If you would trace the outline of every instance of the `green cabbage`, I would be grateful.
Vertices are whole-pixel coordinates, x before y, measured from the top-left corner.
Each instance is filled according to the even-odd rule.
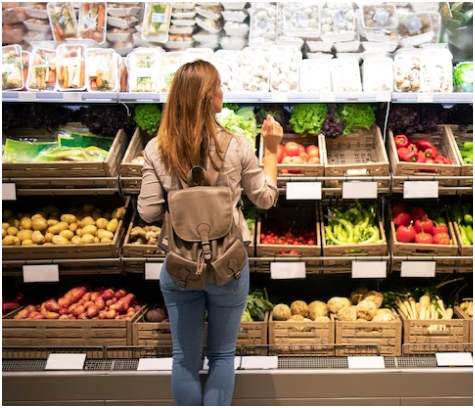
[[[255,147],[255,140],[258,134],[257,124],[254,113],[252,108],[248,107],[240,109],[236,112],[225,107],[217,116],[218,122],[226,129],[233,133],[243,136],[251,145]]]

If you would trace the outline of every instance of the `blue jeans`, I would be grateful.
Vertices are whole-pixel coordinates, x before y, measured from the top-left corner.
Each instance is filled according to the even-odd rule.
[[[170,320],[173,345],[172,389],[175,403],[180,406],[230,406],[233,394],[235,377],[234,363],[236,344],[241,320],[249,290],[249,265],[247,264],[238,280],[233,280],[221,287],[211,284],[206,285],[203,291],[181,290],[168,274],[162,269],[160,284]],[[207,354],[209,361],[209,369],[206,384],[203,392],[200,381],[199,374],[201,366],[204,337],[205,311],[208,313]]]

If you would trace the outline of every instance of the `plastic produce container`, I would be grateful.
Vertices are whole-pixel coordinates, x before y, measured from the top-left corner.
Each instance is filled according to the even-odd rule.
[[[63,42],[67,38],[76,37],[78,33],[78,29],[76,15],[71,3],[48,3],[47,8],[49,20],[54,40],[58,42]]]
[[[239,10],[244,9],[247,3],[248,2],[223,2],[221,3],[225,10]]]
[[[270,55],[271,77],[271,91],[281,92],[298,91],[299,85],[299,70],[300,62],[302,59],[302,53],[295,47],[277,46],[273,46],[269,49]]]
[[[221,89],[225,92],[240,92],[242,88],[241,85],[241,75],[242,55],[242,51],[234,51],[218,50],[213,54],[212,62],[219,71],[221,80]]]
[[[236,37],[230,36],[226,36],[222,37],[219,44],[220,44],[222,49],[224,50],[228,50],[241,51],[247,46],[247,38]]]
[[[135,16],[141,11],[140,7],[130,4],[113,3],[109,3],[108,5],[107,14],[114,17],[122,17]]]
[[[401,50],[396,53],[393,64],[394,74],[394,90],[397,92],[420,92],[421,88],[421,51],[416,49],[412,50]]]
[[[344,42],[336,43],[334,44],[334,48],[337,53],[342,53],[355,52],[359,51],[361,45],[361,41],[350,41],[348,42]]]
[[[179,68],[183,63],[184,52],[168,52],[160,54],[159,59],[160,70],[159,81],[159,92],[169,92],[175,74]]]
[[[194,19],[196,16],[196,11],[194,10],[182,10],[172,9],[171,18],[172,16],[172,23],[174,18],[176,20],[190,19]]]
[[[268,92],[269,90],[270,64],[269,57],[269,50],[261,47],[246,47],[243,51],[243,60],[241,71],[241,78],[242,90],[250,92]]]
[[[129,92],[158,92],[159,88],[159,78],[160,68],[159,59],[161,54],[152,49],[139,49],[129,54],[128,58],[129,76]]]
[[[222,8],[221,6],[199,6],[201,7],[196,7],[196,10],[197,14],[205,18],[206,19],[211,19],[215,21],[219,20],[221,16]]]
[[[182,10],[190,10],[195,9],[196,5],[196,3],[190,2],[181,2],[177,3],[172,3],[172,5],[173,9]]]
[[[330,61],[331,65],[332,83],[333,92],[361,92],[362,88],[359,64],[356,59],[334,59]]]
[[[248,15],[247,11],[243,10],[226,10],[222,12],[223,19],[226,21],[236,22],[241,23],[245,21],[248,16]]]
[[[387,42],[399,42],[400,37],[397,32],[398,24],[398,17],[396,11],[396,7],[392,5],[374,4],[365,4],[359,11],[359,26],[362,35],[370,41]]]
[[[315,59],[326,60],[330,60],[334,58],[333,54],[317,52],[313,53],[307,52],[307,54],[306,54],[308,59]]]
[[[307,46],[309,51],[312,52],[321,52],[328,53],[332,52],[333,44],[334,43],[327,43],[320,41],[306,41]]]
[[[142,34],[143,39],[155,42],[164,43],[168,40],[170,20],[171,16],[171,5],[168,3],[153,3],[145,2],[145,12],[143,21]]]
[[[453,92],[453,70],[452,59],[453,57],[449,50],[441,49],[426,49],[421,52],[421,91],[428,93],[449,93]]]
[[[432,28],[435,34],[434,37],[431,42],[434,43],[438,43],[440,38],[441,32],[442,22],[442,18],[439,12],[428,12],[429,15],[431,19],[432,24]]]
[[[247,36],[249,32],[249,25],[245,23],[240,23],[228,21],[224,25],[224,29],[227,35],[231,36],[232,37],[247,37]]]
[[[400,41],[400,45],[404,47],[413,46],[418,46],[422,44],[431,42],[435,36],[435,33],[432,27],[432,19],[428,13],[404,13],[399,15],[399,22],[398,31],[402,38]]]
[[[363,88],[364,92],[390,92],[393,88],[393,60],[390,58],[382,58],[376,57],[366,59],[363,64]]]
[[[326,60],[310,59],[300,61],[300,91],[305,92],[332,92],[331,79],[330,62]]]
[[[205,19],[198,17],[197,17],[195,21],[198,26],[211,34],[217,35],[221,32],[223,27],[221,22],[210,19]]]
[[[342,42],[351,41],[355,38],[356,28],[356,15],[350,3],[334,3],[328,2],[326,6],[322,9],[321,16],[321,29],[322,33],[321,37],[324,42]]]
[[[83,45],[61,44],[57,47],[57,89],[60,91],[81,91],[86,89],[85,71],[86,69],[85,65],[86,47]]]
[[[79,11],[79,35],[82,37],[95,40],[99,44],[104,44],[106,37],[107,21],[107,2],[94,3],[85,2],[81,4]]]
[[[86,58],[87,62],[86,67],[86,76],[87,90],[90,92],[119,92],[119,71],[120,57],[113,49],[91,48],[86,50]]]
[[[48,19],[48,14],[46,4],[42,3],[38,3],[33,5],[25,7],[25,12],[28,17],[30,17],[40,19]],[[6,23],[3,19],[3,24],[7,24]]]
[[[321,28],[320,11],[320,6],[318,2],[280,2],[278,5],[278,9],[279,17],[282,18],[283,26],[283,32],[287,36],[292,36],[308,38],[316,38],[320,37]]]
[[[24,80],[22,62],[22,50],[19,45],[3,46],[2,49],[2,90],[12,91],[24,89]]]
[[[213,54],[213,50],[211,49],[202,48],[200,49],[195,49],[192,48],[185,50],[183,57],[183,64],[199,60],[202,60],[210,62],[212,58]]]
[[[249,44],[252,46],[269,46],[275,43],[277,36],[277,9],[275,5],[263,3],[254,3],[250,9],[250,24]]]
[[[56,70],[51,69],[57,67],[57,53],[55,49],[34,48],[31,53],[30,66],[27,83],[27,91],[56,91]]]

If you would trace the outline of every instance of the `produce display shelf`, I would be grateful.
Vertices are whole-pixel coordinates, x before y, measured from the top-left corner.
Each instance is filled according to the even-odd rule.
[[[78,92],[34,92],[22,91],[20,92],[16,91],[9,92],[2,92],[2,102],[32,102],[55,103],[115,103],[119,102],[119,97],[118,93],[100,93]]]
[[[392,103],[430,103],[453,104],[465,103],[469,104],[473,104],[474,97],[473,93],[465,93],[461,92],[459,93],[453,92],[455,93],[392,93]]]

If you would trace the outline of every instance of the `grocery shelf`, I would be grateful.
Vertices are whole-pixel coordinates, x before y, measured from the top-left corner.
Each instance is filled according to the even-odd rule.
[[[462,93],[392,93],[392,103],[432,103],[451,104],[455,104],[464,103],[473,104],[473,93],[466,93],[460,92]]]
[[[55,103],[115,103],[119,102],[119,97],[118,93],[101,93],[79,92],[34,92],[22,91],[20,92],[16,91],[9,92],[2,92],[2,102],[32,102]]]

